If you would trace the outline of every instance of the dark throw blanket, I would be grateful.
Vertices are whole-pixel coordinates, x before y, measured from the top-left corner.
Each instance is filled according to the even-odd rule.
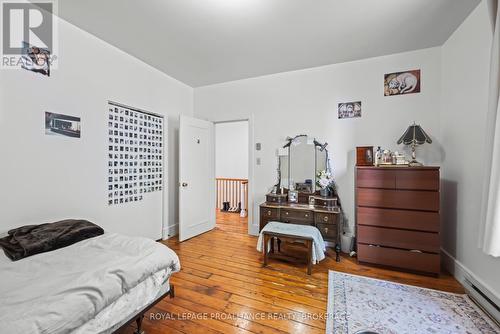
[[[86,239],[101,235],[105,232],[102,228],[86,220],[74,220],[70,219],[57,222],[38,225],[29,225],[17,228],[9,231],[7,236],[0,239],[0,247],[2,247],[5,253],[10,259],[14,261],[40,253],[46,252],[65,247]]]

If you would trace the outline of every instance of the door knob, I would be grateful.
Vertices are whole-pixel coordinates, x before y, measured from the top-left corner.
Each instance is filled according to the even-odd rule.
[[[186,187],[189,185],[185,182],[183,182],[182,185],[182,187]]]

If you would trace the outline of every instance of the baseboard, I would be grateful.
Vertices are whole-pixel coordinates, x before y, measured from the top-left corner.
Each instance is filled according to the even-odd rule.
[[[168,226],[166,230],[167,230],[167,237],[166,239],[170,238],[177,235],[178,233],[178,223],[176,223],[176,224]]]
[[[500,294],[479,278],[469,269],[445,250],[441,247],[444,268],[451,274],[462,284],[469,295],[498,322],[500,322],[500,311],[497,306],[500,306]],[[493,303],[496,307],[492,305]]]
[[[253,224],[249,226],[251,227],[250,228],[249,235],[256,236],[260,235],[259,234],[259,225],[257,224]]]

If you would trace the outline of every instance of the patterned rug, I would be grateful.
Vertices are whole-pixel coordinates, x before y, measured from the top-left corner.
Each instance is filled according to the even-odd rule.
[[[489,334],[500,333],[500,329],[467,295],[447,293],[435,290],[427,289],[380,280],[330,271],[328,286],[328,315],[326,329],[326,334],[353,334],[364,331],[382,334],[413,334],[436,333],[457,334],[461,333],[474,334]]]

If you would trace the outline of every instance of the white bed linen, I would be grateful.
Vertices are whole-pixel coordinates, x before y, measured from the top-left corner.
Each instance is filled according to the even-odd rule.
[[[121,326],[139,311],[161,296],[168,292],[170,287],[168,279],[170,275],[165,269],[149,277],[108,306],[98,313],[95,318],[89,321],[75,330],[70,334],[110,334]]]
[[[36,255],[14,262],[3,256],[0,262],[0,331],[11,334],[61,334],[70,333],[92,320],[102,311],[140,283],[161,271],[168,273],[179,271],[180,267],[177,255],[166,246],[148,239],[129,237],[116,234],[104,234],[104,235],[82,241],[70,246],[53,251]]]

